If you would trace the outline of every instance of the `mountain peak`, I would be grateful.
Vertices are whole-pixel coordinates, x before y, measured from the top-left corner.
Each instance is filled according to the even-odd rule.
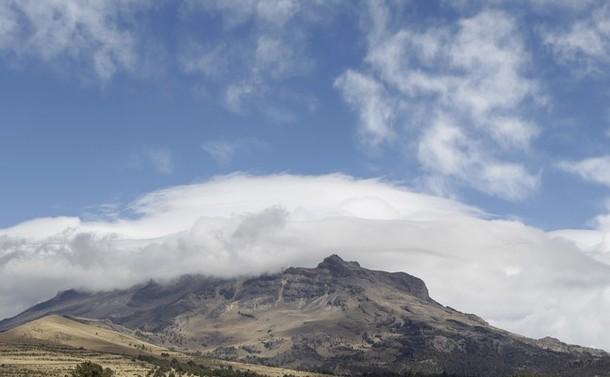
[[[341,271],[353,270],[357,269],[361,269],[360,263],[353,261],[346,261],[336,254],[332,254],[325,258],[322,262],[318,264],[317,269],[325,269],[336,272]]]
[[[74,289],[66,289],[68,290],[59,291],[56,296],[57,298],[62,299],[66,299],[78,297],[82,294],[78,291]]]

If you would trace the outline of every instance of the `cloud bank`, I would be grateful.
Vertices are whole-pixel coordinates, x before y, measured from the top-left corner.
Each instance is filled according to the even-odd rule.
[[[67,288],[112,289],[151,279],[166,279],[187,273],[199,273],[228,276],[278,271],[291,265],[312,266],[333,251],[348,259],[358,260],[366,267],[411,273],[424,279],[435,299],[464,311],[477,313],[496,325],[534,337],[555,336],[567,341],[610,349],[610,336],[603,329],[610,327],[610,266],[602,260],[593,258],[565,239],[518,222],[491,218],[478,210],[455,201],[414,192],[402,186],[377,179],[358,179],[343,175],[299,176],[284,174],[265,176],[234,174],[195,184],[173,187],[143,195],[106,221],[87,221],[71,217],[35,219],[0,231],[0,316],[8,316]]]

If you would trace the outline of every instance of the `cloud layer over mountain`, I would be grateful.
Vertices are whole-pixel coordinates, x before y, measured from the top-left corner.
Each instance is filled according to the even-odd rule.
[[[168,279],[188,272],[227,276],[273,272],[292,265],[313,266],[332,251],[371,268],[407,272],[425,279],[434,299],[464,311],[477,313],[494,324],[532,337],[555,336],[567,341],[610,349],[610,336],[602,330],[610,327],[610,266],[584,253],[572,243],[517,221],[492,218],[478,210],[455,201],[414,192],[402,186],[377,179],[362,180],[343,175],[299,176],[284,174],[265,176],[234,174],[195,184],[173,187],[147,194],[103,220],[84,220],[72,217],[35,219],[0,231],[0,317],[8,316],[67,288],[112,289],[151,279]]]

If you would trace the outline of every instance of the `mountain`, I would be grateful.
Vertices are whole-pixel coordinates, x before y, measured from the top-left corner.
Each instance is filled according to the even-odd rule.
[[[157,344],[182,350],[205,352],[214,357],[341,374],[402,374],[408,371],[431,373],[445,372],[465,376],[510,376],[522,373],[531,373],[559,376],[610,376],[610,356],[603,351],[568,345],[551,338],[535,340],[516,335],[491,326],[476,315],[465,314],[440,304],[431,298],[423,281],[406,273],[373,271],[332,254],[315,268],[289,268],[281,273],[250,278],[220,279],[201,276],[185,276],[167,284],[161,284],[153,281],[122,290],[92,293],[71,290],[62,292],[50,300],[37,305],[14,317],[0,322],[0,330],[6,330],[50,314],[57,314],[106,320],[144,334]]]

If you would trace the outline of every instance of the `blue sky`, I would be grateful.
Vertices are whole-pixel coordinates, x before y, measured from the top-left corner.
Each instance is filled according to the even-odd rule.
[[[152,279],[170,279],[188,272],[225,276],[274,272],[291,265],[312,266],[332,252],[371,268],[406,271],[424,279],[436,300],[467,312],[476,313],[493,324],[531,337],[554,336],[566,341],[610,349],[610,194],[610,114],[608,110],[610,49],[610,4],[584,0],[453,1],[139,0],[0,0],[0,318],[10,316],[65,289],[112,289]]]
[[[0,150],[3,167],[0,226],[7,226],[34,217],[60,215],[93,216],[100,204],[125,204],[141,194],[159,188],[201,180],[229,172],[318,174],[340,172],[360,177],[385,177],[421,191],[457,198],[499,216],[514,216],[545,229],[590,226],[591,218],[603,211],[607,188],[557,164],[605,156],[610,135],[606,65],[610,58],[607,26],[608,7],[585,2],[522,1],[516,4],[468,2],[458,6],[453,2],[255,2],[154,2],[136,0],[101,2],[3,2],[0,41],[2,132]],[[506,169],[497,176],[479,177],[487,169]],[[505,134],[498,134],[501,120],[506,122]]]

